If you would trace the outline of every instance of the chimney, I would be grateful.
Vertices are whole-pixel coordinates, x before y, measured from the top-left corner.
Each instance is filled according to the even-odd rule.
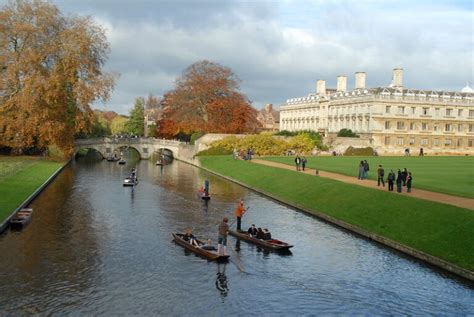
[[[337,76],[337,92],[346,92],[347,88],[347,77],[345,76]]]
[[[317,90],[317,95],[322,96],[326,96],[326,89],[325,80],[317,80],[316,86]]]
[[[394,89],[395,88],[403,88],[403,68],[394,68],[393,71],[393,76],[392,81]]]
[[[266,104],[265,107],[265,111],[268,113],[272,112],[273,108],[272,110],[272,104]]]
[[[355,75],[355,89],[364,89],[365,87],[366,77],[366,73],[364,72],[356,72]]]

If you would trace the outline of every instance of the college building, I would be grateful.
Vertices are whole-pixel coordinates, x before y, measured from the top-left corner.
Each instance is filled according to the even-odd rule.
[[[342,129],[350,129],[365,139],[379,153],[401,153],[408,148],[413,153],[423,148],[425,153],[474,154],[474,92],[468,85],[459,92],[408,89],[403,86],[403,68],[394,68],[392,82],[389,87],[366,88],[366,72],[355,72],[355,89],[347,90],[347,76],[337,76],[337,89],[327,89],[325,80],[318,80],[316,84],[316,92],[303,97],[289,99],[280,108],[280,130],[296,131],[301,130],[316,130],[326,135],[334,135]]]

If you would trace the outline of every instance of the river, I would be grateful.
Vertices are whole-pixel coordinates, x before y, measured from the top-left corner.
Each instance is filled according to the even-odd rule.
[[[214,316],[254,314],[266,316],[291,315],[465,315],[474,313],[474,289],[472,285],[384,247],[352,234],[187,164],[176,161],[161,168],[147,161],[130,161],[124,166],[104,161],[98,162],[75,162],[69,165],[32,204],[34,211],[32,223],[22,231],[8,231],[0,236],[0,315],[119,315]],[[291,254],[281,254],[264,251],[255,246],[229,238],[232,262],[219,265],[189,253],[172,241],[171,233],[191,227],[196,237],[217,240],[217,226],[224,216],[232,217],[236,203],[241,196],[250,208],[242,221],[245,229],[252,223],[269,228],[274,237],[295,244]],[[140,182],[134,189],[122,186],[122,181],[136,164]],[[210,181],[211,200],[207,205],[197,197],[196,192],[206,178]],[[216,288],[217,273],[226,278],[227,287]]]

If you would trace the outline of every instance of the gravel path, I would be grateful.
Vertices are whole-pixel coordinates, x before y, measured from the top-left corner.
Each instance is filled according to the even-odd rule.
[[[396,193],[396,184],[395,183],[393,194],[396,195],[405,195],[421,199],[428,200],[451,205],[472,210],[474,210],[474,199],[454,196],[430,191],[414,188],[412,187],[411,193],[406,193],[406,187],[402,187],[402,193]],[[387,191],[388,185],[386,181],[385,187],[377,187],[377,181],[365,179],[366,180],[360,180],[354,177],[344,175],[325,171],[318,171],[318,176],[332,179],[347,183],[353,184],[374,189],[383,190]],[[296,167],[281,163],[280,163],[257,159],[252,159],[251,162],[268,166],[286,169],[295,171]],[[306,168],[304,172],[300,172],[312,175],[316,175],[316,170]]]

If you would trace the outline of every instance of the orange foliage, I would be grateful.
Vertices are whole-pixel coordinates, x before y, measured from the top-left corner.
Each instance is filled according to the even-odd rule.
[[[260,125],[256,119],[256,110],[252,108],[245,96],[238,91],[239,85],[239,80],[233,72],[228,68],[209,61],[201,61],[190,66],[185,70],[182,77],[177,80],[176,88],[165,95],[162,102],[164,107],[162,119],[158,123],[158,135],[169,137],[175,136],[180,133],[191,134],[197,131],[223,133],[236,133],[255,132]]]
[[[110,49],[103,30],[89,18],[73,17],[64,17],[55,6],[43,1],[13,1],[0,10],[0,126],[3,131],[0,135],[0,146],[9,146],[15,148],[56,145],[67,155],[72,153],[75,134],[89,129],[92,118],[92,111],[89,105],[96,99],[106,100],[113,86],[113,77],[101,70]]]

